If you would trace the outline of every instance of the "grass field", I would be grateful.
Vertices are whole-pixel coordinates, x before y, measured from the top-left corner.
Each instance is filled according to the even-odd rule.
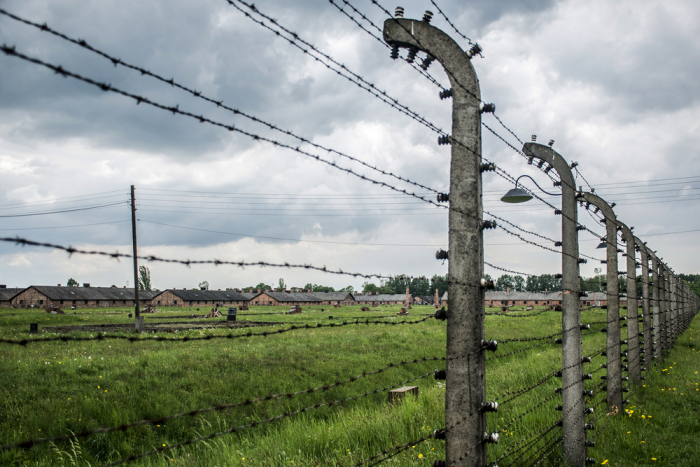
[[[422,323],[389,325],[367,324],[296,330],[272,336],[173,342],[111,340],[80,342],[48,342],[20,346],[1,344],[2,368],[0,379],[0,445],[36,438],[62,436],[223,404],[233,404],[265,396],[300,391],[351,378],[402,361],[445,356],[445,322],[430,319]],[[444,384],[429,375],[409,383],[419,387],[419,396],[394,407],[387,404],[387,388],[446,366],[441,360],[400,365],[327,390],[257,402],[229,409],[65,441],[0,451],[0,465],[97,466],[285,414],[319,404],[360,396],[330,407],[313,408],[278,420],[136,459],[131,465],[244,466],[312,465],[351,466],[392,446],[419,439],[444,426]],[[697,449],[700,357],[694,347],[698,319],[667,356],[649,370],[645,386],[632,395],[630,413],[606,418],[602,391],[597,391],[588,406],[595,405],[596,431],[607,426],[588,455],[607,465],[700,465]],[[500,431],[501,443],[489,446],[489,461],[514,451],[498,465],[529,465],[551,443],[562,437],[558,427],[531,446],[520,442],[554,423],[562,414],[554,409],[562,400],[554,391],[562,382],[554,376],[536,388],[500,406],[497,413],[487,414],[489,431]],[[487,361],[487,400],[505,401],[504,393],[534,384],[561,366],[560,346],[550,339],[540,342],[511,342],[500,346],[494,357],[542,343],[525,351]],[[254,333],[284,329],[291,323],[316,325],[383,316],[383,322],[414,321],[433,311],[431,307],[414,307],[409,317],[396,317],[399,306],[383,306],[366,313],[353,306],[339,308],[305,307],[302,315],[257,314],[283,311],[283,308],[259,307],[239,314],[239,320],[264,321],[279,324],[243,330],[203,329],[156,333],[167,338]],[[40,326],[129,323],[128,309],[80,309],[65,315],[51,315],[38,311],[0,309],[0,338],[27,339],[30,322],[39,322]],[[528,318],[486,317],[486,338],[500,340],[548,335],[561,330],[561,313],[549,312]],[[396,466],[431,466],[434,459],[444,459],[444,441],[428,439],[384,462]],[[584,337],[584,356],[603,349],[606,339],[598,324]],[[595,377],[586,383],[587,390],[601,386],[605,357],[597,356],[584,369]],[[181,320],[196,310],[170,310],[146,317],[146,324]],[[604,310],[584,311],[583,323],[606,320]],[[561,450],[557,448],[539,465],[555,465]],[[96,335],[76,332],[74,336]]]

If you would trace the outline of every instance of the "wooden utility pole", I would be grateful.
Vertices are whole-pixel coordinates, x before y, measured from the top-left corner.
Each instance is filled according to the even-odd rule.
[[[135,290],[134,300],[135,312],[135,328],[139,331],[143,331],[143,319],[140,315],[139,290],[138,273],[137,235],[135,209],[135,189],[134,185],[131,185],[131,203],[132,225],[133,253],[134,282]]]

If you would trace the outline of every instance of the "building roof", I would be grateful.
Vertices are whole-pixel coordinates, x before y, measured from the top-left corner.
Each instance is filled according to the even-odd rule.
[[[318,294],[308,293],[298,293],[276,292],[265,292],[266,295],[280,302],[320,302],[324,300],[316,296]]]
[[[504,301],[515,301],[522,300],[520,301],[557,300],[561,300],[562,292],[549,292],[509,291],[485,291],[485,300]],[[596,300],[605,300],[605,298],[600,298],[599,294],[603,296],[604,294],[596,291]],[[445,292],[440,300],[448,300],[448,292]]]
[[[423,296],[414,296],[414,298],[418,298],[422,301],[426,303],[433,303],[434,299],[434,297],[433,296],[425,295]]]
[[[406,298],[406,294],[380,294],[378,295],[355,295],[355,300],[359,302],[394,301],[399,301],[403,302]]]
[[[0,301],[9,301],[21,292],[27,289],[25,288],[0,288]]]
[[[509,293],[505,291],[487,291],[485,294],[485,300],[509,300],[513,301],[518,300],[534,301],[543,300],[561,300],[561,292],[540,292],[518,291],[512,291]]]
[[[263,292],[240,292],[240,295],[244,296],[247,300],[250,300],[256,297],[262,293]]]
[[[101,287],[90,287],[30,286],[51,300],[134,300],[135,288]],[[159,292],[149,291],[139,291],[139,298],[145,300],[149,300],[159,294]]]
[[[216,302],[235,301],[247,301],[250,299],[243,294],[230,290],[219,291],[209,290],[195,290],[173,289],[169,289],[169,292],[186,302],[195,301],[212,301]]]
[[[312,295],[322,300],[327,301],[337,301],[354,300],[352,293],[348,292],[313,292],[308,295]]]

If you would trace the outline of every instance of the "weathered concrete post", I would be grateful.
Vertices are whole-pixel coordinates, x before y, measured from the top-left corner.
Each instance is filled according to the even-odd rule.
[[[652,279],[653,291],[652,314],[653,340],[653,358],[656,359],[661,355],[662,343],[662,326],[661,309],[662,305],[661,290],[662,288],[660,283],[661,279],[660,268],[660,262],[652,250],[647,249],[647,251],[650,256],[652,264]]]
[[[583,373],[580,298],[578,228],[575,180],[565,159],[550,147],[535,143],[526,143],[522,149],[526,156],[542,160],[551,165],[560,176],[562,193],[562,288],[566,293],[562,294],[562,366],[562,387],[566,388],[562,394],[562,408],[564,416],[562,428],[564,433],[563,448],[569,466],[582,467],[586,465],[585,406]]]
[[[670,348],[670,329],[671,323],[669,293],[670,289],[669,284],[669,273],[665,264],[661,262],[661,274],[663,278],[663,291],[662,293],[664,301],[662,315],[662,323],[663,321],[662,330],[663,350],[665,354]]]
[[[618,253],[617,244],[617,221],[613,211],[606,201],[591,193],[582,193],[583,198],[600,209],[604,217],[607,235],[607,254],[606,265],[607,287],[607,348],[606,352],[607,360],[607,394],[608,404],[610,409],[616,408],[622,410],[621,357],[621,340],[619,310],[618,263],[617,257]]]
[[[630,228],[618,220],[618,225],[622,231],[622,237],[626,244],[626,258],[627,308],[627,330],[628,370],[629,382],[637,384],[641,382],[640,350],[639,345],[639,331],[636,274],[636,259],[635,238]]]
[[[669,272],[671,302],[670,311],[671,309],[671,320],[672,324],[671,329],[671,347],[675,346],[676,338],[679,332],[678,300],[677,291],[677,283],[676,278],[673,272]]]
[[[641,255],[642,282],[643,314],[643,342],[644,342],[642,362],[645,366],[651,364],[652,358],[652,323],[650,312],[649,276],[649,256],[645,245],[640,239],[635,237],[635,244]]]
[[[485,358],[481,343],[484,338],[484,292],[480,285],[483,274],[482,189],[480,168],[481,144],[480,85],[469,57],[477,52],[465,53],[455,41],[442,31],[432,26],[426,21],[398,18],[391,18],[384,22],[384,40],[393,47],[408,48],[413,56],[420,50],[429,54],[423,64],[431,57],[442,64],[450,79],[453,99],[451,147],[449,234],[449,308],[447,314],[447,368],[445,401],[446,445],[446,464],[454,467],[481,466],[486,465],[486,449],[483,441],[486,430],[485,412],[480,409],[485,400]]]

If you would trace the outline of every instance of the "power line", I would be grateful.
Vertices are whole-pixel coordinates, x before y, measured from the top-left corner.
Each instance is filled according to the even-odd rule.
[[[131,220],[122,220],[120,221],[116,221],[97,223],[77,225],[65,226],[40,227],[28,228],[12,228],[10,229],[6,228],[0,229],[0,231],[8,231],[31,230],[50,230],[68,228],[73,228],[91,226],[103,225],[121,223],[127,222],[131,222]]]
[[[250,238],[255,238],[277,240],[312,243],[335,244],[370,246],[386,246],[409,247],[440,247],[440,245],[416,244],[377,243],[346,242],[338,241],[307,240],[278,237],[262,236],[252,235],[221,231],[189,227],[163,223],[139,219],[140,222],[144,222],[152,224],[160,225],[189,230],[206,232],[220,234]]]
[[[127,200],[115,203],[89,206],[80,208],[69,209],[54,211],[48,211],[35,213],[15,214],[4,215],[0,215],[0,218],[30,217],[31,216],[48,215],[52,214],[73,212],[106,208],[115,206],[128,204]]]
[[[364,217],[398,217],[409,216],[413,217],[418,216],[446,215],[448,211],[437,212],[415,213],[408,212],[404,213],[378,213],[374,214],[370,213],[349,213],[329,214],[289,214],[267,213],[248,213],[236,211],[217,211],[221,214],[235,214],[239,216],[272,217],[342,217],[346,218],[355,216]],[[211,212],[177,210],[159,209],[140,209],[141,212],[162,212],[171,213],[194,214],[215,214]]]
[[[77,198],[90,197],[90,200],[114,197],[121,196],[127,193],[120,193],[119,195],[101,196],[96,195],[105,195],[111,193],[123,192],[120,190],[113,190],[115,191],[90,194],[73,196],[69,197],[55,198],[56,199],[38,201],[32,202],[26,202],[7,204],[0,205],[0,208],[7,208],[15,206],[24,207],[30,207],[44,205],[85,201],[86,200],[62,201],[73,198]]]

